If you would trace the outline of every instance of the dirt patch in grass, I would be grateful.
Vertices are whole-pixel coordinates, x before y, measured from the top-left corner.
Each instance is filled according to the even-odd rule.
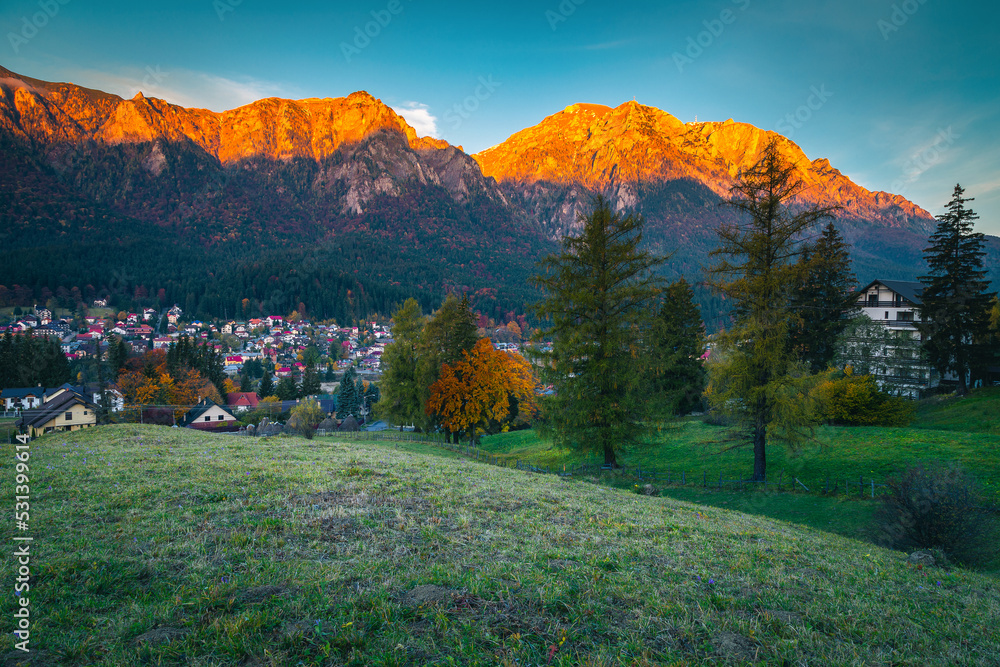
[[[756,660],[757,648],[753,640],[737,633],[723,632],[713,636],[711,641],[718,655],[732,664],[744,664]]]
[[[317,622],[312,620],[301,620],[299,621],[286,623],[281,629],[281,636],[287,639],[291,639],[299,637],[311,637],[315,635],[318,629]]]
[[[431,604],[437,604],[445,602],[450,602],[454,597],[458,595],[459,591],[435,585],[428,584],[416,587],[399,595],[398,601],[401,605],[410,607],[425,606]]]
[[[235,596],[235,601],[246,604],[258,604],[277,596],[282,596],[292,591],[288,586],[266,585],[242,591]]]
[[[169,643],[188,634],[189,630],[169,627],[156,628],[136,637],[132,642],[137,645],[148,645],[152,646]]]

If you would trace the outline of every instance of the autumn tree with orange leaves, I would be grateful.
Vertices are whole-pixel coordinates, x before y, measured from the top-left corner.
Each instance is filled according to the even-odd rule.
[[[224,403],[217,389],[212,382],[195,370],[183,366],[172,372],[168,370],[166,353],[160,349],[147,352],[138,358],[130,360],[126,368],[119,377],[118,388],[123,395],[126,406],[173,406],[174,417],[180,418],[188,409],[207,397],[221,405]]]
[[[520,355],[496,350],[488,339],[480,339],[471,350],[463,351],[463,359],[453,364],[442,364],[439,379],[431,385],[426,408],[427,415],[436,415],[439,421],[450,433],[469,432],[471,442],[475,441],[477,429],[485,431],[497,428],[505,430],[517,414],[512,414],[512,404],[515,411],[533,414],[537,411],[535,399],[536,382],[529,363]]]

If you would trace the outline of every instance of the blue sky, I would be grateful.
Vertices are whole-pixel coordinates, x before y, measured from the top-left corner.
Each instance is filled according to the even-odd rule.
[[[101,0],[5,0],[0,8],[0,65],[35,78],[71,82],[131,97],[137,91],[183,105],[224,110],[264,97],[338,97],[364,89],[402,112],[422,134],[432,134],[475,153],[573,103],[590,102],[615,106],[631,99],[663,109],[684,121],[733,119],[790,136],[810,158],[824,157],[863,187],[902,194],[936,215],[960,181],[981,217],[977,229],[1000,236],[1000,39],[1000,4],[911,0],[640,2],[601,0],[543,0],[539,2],[474,3],[380,0],[274,3],[261,0]]]

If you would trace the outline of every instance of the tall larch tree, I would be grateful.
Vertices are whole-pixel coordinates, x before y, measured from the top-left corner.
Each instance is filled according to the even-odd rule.
[[[718,339],[718,353],[710,367],[709,403],[717,410],[735,417],[753,449],[753,480],[764,481],[766,474],[766,446],[771,439],[795,443],[798,425],[808,423],[811,418],[794,385],[802,370],[795,367],[796,357],[791,349],[790,336],[794,319],[790,304],[799,273],[797,264],[803,249],[799,239],[834,209],[814,207],[796,212],[788,204],[804,187],[793,165],[782,156],[776,139],[767,144],[755,164],[739,174],[728,205],[741,215],[737,222],[725,224],[718,230],[720,246],[711,253],[722,260],[711,269],[711,284],[733,304],[733,326]]]
[[[380,385],[382,399],[375,402],[377,406],[375,413],[378,418],[397,424],[401,431],[404,424],[416,424],[422,419],[421,392],[418,374],[418,348],[425,319],[418,302],[410,297],[392,316],[392,343],[385,348],[381,361],[383,372]]]
[[[540,352],[544,380],[554,385],[555,394],[544,401],[545,428],[559,443],[585,452],[594,451],[601,453],[606,465],[617,466],[617,450],[638,441],[645,429],[644,420],[653,407],[648,395],[648,372],[641,350],[643,336],[648,336],[662,281],[651,272],[665,260],[640,250],[644,220],[641,215],[616,213],[607,199],[596,197],[591,214],[580,218],[583,228],[579,236],[564,238],[562,252],[548,256],[541,264],[543,272],[532,280],[547,291],[547,298],[535,306],[536,314],[552,323],[546,334],[552,341],[551,351]]]

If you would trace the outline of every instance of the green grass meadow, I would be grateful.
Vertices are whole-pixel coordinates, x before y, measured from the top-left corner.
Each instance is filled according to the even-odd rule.
[[[743,513],[735,493],[730,507],[710,507],[708,493],[691,488],[689,498],[676,499],[478,463],[430,445],[244,438],[153,426],[119,425],[44,437],[31,443],[31,654],[13,651],[9,631],[0,650],[2,665],[241,665],[996,665],[1000,595],[995,578],[961,568],[917,567],[900,554],[809,526]],[[4,443],[4,502],[13,505],[13,449]],[[9,624],[18,598],[6,595],[1,610]],[[14,560],[6,549],[4,578],[13,586]]]

